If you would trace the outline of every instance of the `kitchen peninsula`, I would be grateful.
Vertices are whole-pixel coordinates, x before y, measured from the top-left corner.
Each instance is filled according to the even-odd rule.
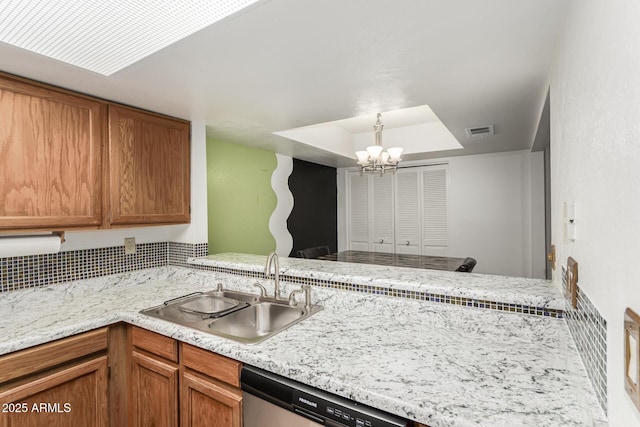
[[[287,293],[305,281],[313,284],[313,301],[324,305],[324,310],[260,344],[249,346],[142,315],[138,311],[188,293],[214,289],[219,282],[228,288],[253,292],[256,281],[273,290],[273,282],[263,276],[265,256],[225,254],[190,260],[195,268],[162,267],[0,294],[0,355],[113,324],[125,322],[260,368],[433,427],[478,425],[485,426],[579,426],[603,417],[564,321],[551,316],[510,313],[500,309],[480,309],[420,300],[420,295],[437,293],[462,300],[494,301],[504,295],[504,304],[523,304],[561,314],[562,295],[549,282],[521,279],[423,270],[420,277],[408,269],[361,265],[356,271],[353,264],[294,259],[281,260],[282,289]]]

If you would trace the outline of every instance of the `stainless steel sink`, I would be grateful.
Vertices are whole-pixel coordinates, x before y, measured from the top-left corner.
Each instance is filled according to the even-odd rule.
[[[241,302],[237,300],[213,295],[202,295],[190,299],[186,302],[178,303],[178,309],[185,312],[197,314],[213,316],[218,315],[222,315],[239,306]]]
[[[222,290],[213,291],[206,293],[220,297],[234,299],[240,301],[248,303],[253,303],[258,302],[259,298],[257,295],[251,293],[229,290],[222,289]]]
[[[254,344],[270,337],[320,311],[323,306],[315,305],[306,306],[301,303],[291,305],[286,301],[262,298],[254,294],[223,289],[219,286],[217,290],[205,293],[198,293],[190,294],[167,301],[162,305],[140,311],[143,314],[237,341],[247,344]]]
[[[225,336],[244,342],[256,342],[271,336],[300,321],[307,317],[307,312],[304,307],[299,307],[286,305],[279,303],[265,302],[261,302],[212,321],[207,326],[218,335]]]

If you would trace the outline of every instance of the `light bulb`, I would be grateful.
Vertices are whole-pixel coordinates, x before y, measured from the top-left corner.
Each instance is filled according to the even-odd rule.
[[[389,156],[391,161],[396,162],[400,161],[401,159],[401,155],[403,151],[403,148],[399,147],[394,147],[388,149]]]
[[[369,153],[366,151],[358,151],[355,153],[358,159],[358,161],[357,163],[361,165],[364,165],[368,163]]]
[[[382,163],[384,164],[388,164],[389,159],[390,155],[389,153],[385,151],[384,153],[383,151],[381,155],[382,159]]]
[[[368,148],[367,146],[367,151],[369,154],[371,158],[371,160],[377,161],[380,157],[380,153],[382,152],[383,148],[380,146],[369,146]]]

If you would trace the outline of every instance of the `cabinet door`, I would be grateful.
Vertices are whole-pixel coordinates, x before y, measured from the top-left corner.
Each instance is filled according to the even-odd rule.
[[[102,103],[13,79],[0,76],[0,229],[30,229],[41,228],[50,229],[83,226],[99,226],[102,222],[102,163],[106,106]]]
[[[423,224],[423,231],[422,254],[434,256],[448,256],[448,226],[447,193],[447,174],[448,170],[446,165],[439,165],[425,168],[422,172]]]
[[[180,405],[181,427],[242,427],[242,395],[240,390],[225,386],[213,380],[209,380],[185,370],[182,379]]]
[[[189,209],[190,199],[190,123],[113,105],[109,108],[109,150],[110,172],[110,223],[114,225],[121,224],[188,223],[190,219]]]
[[[178,425],[178,367],[168,363],[134,351],[132,354],[130,388],[130,425],[134,427],[145,427],[149,426],[160,427],[174,427]]]
[[[370,231],[369,194],[369,175],[362,175],[358,172],[356,173],[348,173],[349,199],[349,249],[367,251],[369,250]]]
[[[372,198],[371,213],[373,221],[372,240],[372,244],[374,252],[379,252],[394,253],[394,202],[393,174],[386,174],[382,176],[374,175],[371,177],[372,191]]]
[[[108,397],[107,357],[103,356],[98,358],[75,365],[15,386],[8,389],[0,389],[0,404],[5,408],[6,403],[7,413],[3,410],[0,414],[0,426],[7,427],[41,426],[52,427],[66,427],[87,426],[106,427],[108,423],[108,413],[107,409]]]
[[[401,254],[410,254],[421,255],[421,222],[419,180],[420,172],[417,168],[412,170],[401,170],[396,173],[396,210],[395,233],[395,252]]]

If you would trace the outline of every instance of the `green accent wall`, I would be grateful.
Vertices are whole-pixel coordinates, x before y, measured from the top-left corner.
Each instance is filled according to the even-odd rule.
[[[277,165],[275,153],[253,148],[219,141],[207,140],[208,241],[209,253],[233,252],[265,255],[276,250],[276,241],[269,231],[269,219],[277,204],[276,194],[271,187],[271,176]]]

